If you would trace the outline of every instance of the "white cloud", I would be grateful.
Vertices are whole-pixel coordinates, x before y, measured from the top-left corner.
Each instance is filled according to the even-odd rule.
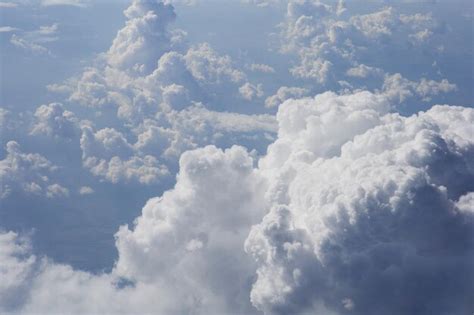
[[[89,4],[89,0],[42,0],[41,3],[42,6],[68,6],[85,7]]]
[[[377,12],[363,15],[352,16],[351,22],[355,27],[357,29],[369,38],[377,38],[383,36],[388,36],[392,34],[392,30],[396,22],[393,8],[387,7]]]
[[[457,208],[461,211],[469,213],[474,213],[474,192],[470,192],[466,194],[462,196],[461,196],[456,204]]]
[[[0,8],[14,8],[18,6],[18,4],[17,3],[9,2],[0,2]]]
[[[313,79],[317,82],[322,84],[327,81],[330,71],[330,70],[333,65],[330,61],[319,58],[314,59],[308,55],[305,55],[302,60],[301,65],[293,67],[290,71],[295,77],[300,78],[308,78]]]
[[[340,96],[328,93],[304,100],[288,101],[281,106],[277,117],[280,125],[278,140],[269,147],[268,155],[259,162],[260,169],[271,178],[267,197],[274,205],[259,225],[254,226],[246,242],[246,251],[253,255],[259,266],[257,270],[258,279],[252,289],[251,298],[254,305],[266,313],[314,313],[316,306],[322,303],[329,309],[342,315],[350,309],[355,314],[378,314],[383,307],[384,314],[415,313],[409,309],[417,304],[417,314],[431,314],[434,309],[459,314],[469,310],[468,297],[473,288],[463,280],[472,268],[468,262],[472,256],[470,237],[474,222],[471,212],[463,210],[471,198],[466,193],[472,192],[474,143],[472,136],[473,109],[450,106],[436,106],[427,112],[407,117],[389,113],[382,99],[363,91],[354,95]],[[450,273],[449,281],[440,275]],[[451,164],[449,171],[444,167]]]
[[[262,86],[247,82],[245,73],[236,67],[229,55],[221,55],[206,43],[197,44],[190,47],[182,46],[172,38],[178,33],[169,31],[168,27],[175,15],[171,5],[136,0],[124,12],[127,18],[126,25],[118,33],[105,57],[96,59],[97,66],[86,68],[80,77],[67,80],[63,85],[48,85],[49,90],[69,94],[69,103],[78,103],[94,110],[92,121],[100,121],[98,129],[91,123],[84,123],[81,141],[81,148],[83,152],[83,165],[95,175],[113,183],[138,181],[144,184],[154,184],[167,174],[166,169],[177,166],[177,158],[183,151],[210,144],[226,147],[242,141],[252,149],[270,141],[276,127],[274,118],[267,115],[247,115],[224,112],[227,101],[244,103],[240,98],[250,101],[263,96]],[[46,129],[45,125],[65,124],[69,120],[58,113],[42,120],[49,121],[39,124],[40,117],[34,130]],[[40,107],[36,115],[44,116],[47,109]],[[106,146],[107,141],[115,143],[117,139],[118,145]]]
[[[371,75],[379,75],[383,73],[381,69],[368,66],[367,66],[363,64],[360,64],[347,70],[346,74],[349,76],[354,77],[365,78]]]
[[[84,195],[93,194],[94,192],[93,188],[92,188],[88,186],[82,186],[81,188],[80,186],[79,193],[80,195]]]
[[[58,103],[52,103],[47,105],[42,105],[36,109],[35,115],[35,122],[31,129],[30,134],[35,135],[45,135],[57,138],[71,139],[78,134],[78,120],[72,112],[65,110],[62,104]]]
[[[21,193],[41,195],[45,195],[51,198],[61,196],[67,196],[67,189],[56,183],[51,183],[49,176],[59,169],[44,157],[38,154],[28,153],[23,153],[18,143],[14,141],[9,141],[6,145],[6,155],[4,159],[0,161],[0,198],[6,198],[13,193]]]
[[[11,43],[15,46],[24,49],[24,50],[28,50],[34,53],[41,54],[46,54],[50,51],[47,48],[41,45],[37,44],[33,42],[30,42],[23,38],[15,34],[13,34],[10,40]]]
[[[142,214],[131,229],[124,225],[116,235],[119,258],[115,269],[109,274],[96,275],[74,270],[66,265],[60,265],[34,256],[26,249],[19,248],[20,241],[14,233],[0,234],[1,247],[13,250],[1,251],[0,270],[6,273],[11,282],[3,282],[2,309],[23,313],[36,312],[101,313],[186,313],[191,312],[203,314],[216,313],[250,314],[255,312],[248,298],[249,285],[254,271],[253,262],[243,251],[243,243],[252,224],[257,222],[261,216],[262,191],[265,186],[253,167],[253,160],[242,147],[233,147],[224,151],[210,146],[181,155],[180,170],[175,187],[160,198],[153,198],[144,206]],[[130,285],[119,286],[126,279]]]
[[[407,50],[413,49],[413,45],[417,45],[436,54],[435,42],[430,40],[443,29],[430,14],[422,14],[418,13],[413,15],[401,14],[392,7],[387,7],[365,14],[358,14],[346,9],[341,1],[334,5],[327,5],[319,1],[307,0],[293,0],[288,3],[285,21],[281,26],[281,52],[298,57],[298,63],[289,70],[294,77],[316,82],[320,86],[330,88],[344,75],[358,78],[357,82],[349,82],[357,88],[366,89],[365,85],[368,79],[374,79],[368,74],[381,75],[385,73],[384,65],[391,62],[388,58],[393,51],[405,46]],[[430,57],[423,54],[422,50],[416,49],[412,54],[425,59]],[[366,64],[369,60],[373,64]]]
[[[429,80],[423,77],[419,82],[411,81],[405,78],[400,73],[390,75],[386,74],[384,80],[382,88],[383,93],[388,97],[399,102],[402,102],[408,98],[416,95],[422,98],[423,101],[430,101],[432,96],[435,96],[441,93],[449,93],[457,90],[457,86],[444,79],[440,81]]]
[[[27,289],[24,284],[27,279],[31,277],[33,273],[32,266],[34,265],[36,258],[28,255],[31,249],[27,238],[19,237],[17,233],[0,231],[0,267],[0,273],[2,280],[0,284],[0,310],[2,313],[19,306],[24,303],[25,297],[25,289]]]
[[[275,94],[266,98],[265,102],[265,106],[270,108],[271,107],[276,107],[288,99],[293,98],[300,98],[305,95],[309,93],[309,90],[305,89],[306,88],[292,87],[288,87],[284,86],[279,88]]]
[[[245,99],[249,101],[251,101],[255,98],[259,98],[263,96],[264,94],[262,84],[260,84],[254,85],[248,82],[247,82],[239,88],[239,92],[241,96]]]
[[[56,23],[51,25],[40,26],[39,29],[31,31],[27,31],[12,35],[10,39],[10,43],[19,48],[32,52],[36,54],[47,54],[52,55],[51,51],[44,45],[59,40],[57,35],[59,27],[59,24]]]
[[[0,33],[4,33],[11,32],[18,30],[17,28],[9,26],[4,26],[0,27]]]
[[[185,153],[180,157],[180,171],[177,177],[176,186],[161,197],[149,200],[132,230],[123,226],[116,235],[119,258],[116,268],[119,274],[128,278],[149,283],[164,281],[182,288],[180,295],[184,294],[183,306],[194,308],[197,312],[226,313],[245,313],[245,309],[249,307],[248,299],[245,299],[247,282],[253,271],[251,261],[244,255],[242,245],[252,223],[257,221],[261,215],[259,211],[262,194],[255,194],[263,189],[263,184],[253,169],[253,161],[242,147],[233,147],[224,151],[211,146]]]
[[[228,55],[220,56],[211,48],[209,44],[206,43],[190,48],[185,56],[186,64],[189,70],[197,80],[206,84],[213,84],[221,82],[224,78],[236,83],[240,82],[245,78],[245,74],[239,70],[233,67],[231,58]]]
[[[273,5],[280,4],[281,1],[279,0],[241,0],[243,3],[255,5],[262,8],[267,7]]]
[[[141,0],[135,0],[124,12],[127,19],[126,26],[118,32],[106,56],[108,63],[114,67],[124,70],[132,70],[138,73],[149,73],[156,65],[156,63],[160,56],[171,49],[173,42],[172,34],[167,28],[170,23],[174,21],[176,15],[172,6],[161,2],[157,2]]]
[[[65,197],[69,196],[69,190],[66,188],[58,184],[51,184],[53,185],[49,185],[46,189],[46,195],[48,198]]]
[[[249,66],[250,70],[257,72],[268,73],[275,73],[275,69],[272,67],[268,65],[264,64],[258,64],[254,63]]]
[[[144,184],[152,184],[169,174],[167,167],[159,162],[156,157],[135,152],[133,147],[124,137],[121,133],[111,128],[102,129],[94,132],[92,128],[88,126],[84,126],[82,135],[80,141],[82,152],[83,166],[91,171],[92,174],[99,176],[113,183],[135,181]]]
[[[122,226],[115,235],[118,258],[111,272],[92,274],[33,255],[27,241],[13,232],[0,232],[0,313],[57,313],[250,314],[262,311],[267,314],[402,314],[465,313],[473,288],[465,276],[471,274],[474,185],[474,110],[444,105],[406,117],[393,112],[393,105],[415,95],[427,101],[431,96],[456,90],[456,86],[446,80],[411,80],[359,62],[357,56],[363,45],[370,47],[401,30],[396,25],[402,21],[415,38],[430,22],[426,16],[403,16],[388,8],[367,15],[347,16],[342,0],[335,6],[305,0],[289,2],[284,33],[288,42],[284,48],[297,54],[301,62],[290,71],[297,77],[322,84],[339,76],[337,72],[361,79],[384,74],[384,84],[374,92],[359,90],[341,81],[349,89],[343,94],[328,92],[308,98],[309,89],[283,86],[265,101],[266,107],[279,107],[277,115],[250,115],[226,111],[211,101],[234,100],[240,95],[249,100],[263,96],[262,86],[250,84],[245,73],[236,67],[230,56],[221,55],[207,43],[187,47],[182,41],[184,33],[167,29],[174,18],[173,7],[158,2],[137,0],[124,12],[128,20],[96,67],[86,69],[80,78],[71,79],[64,85],[50,85],[50,89],[70,94],[69,102],[89,106],[81,109],[97,120],[93,122],[81,121],[58,102],[40,106],[34,114],[30,134],[79,140],[83,166],[99,179],[113,183],[154,185],[169,174],[180,155],[175,187],[148,201],[132,226]],[[7,142],[5,159],[0,162],[1,197],[17,192],[40,194],[50,198],[68,196],[70,191],[49,178],[58,168],[41,155],[23,153],[16,142]],[[58,28],[53,26],[39,29],[40,36],[53,36]],[[0,108],[0,123],[8,126],[9,112]],[[80,195],[95,193],[93,187],[83,186],[76,190]],[[271,73],[269,66],[253,64],[249,69]],[[249,150],[263,147],[272,141],[265,154]],[[231,145],[242,143],[249,148]]]
[[[0,269],[7,281],[0,285],[2,310],[24,313],[34,312],[103,313],[187,313],[191,310],[198,314],[220,313],[249,314],[256,312],[249,303],[268,314],[294,313],[355,314],[404,313],[429,314],[438,309],[458,315],[469,309],[468,301],[472,287],[464,278],[472,269],[470,240],[474,223],[472,213],[474,142],[472,138],[474,115],[473,109],[444,105],[407,117],[391,112],[386,96],[364,91],[343,96],[328,92],[312,98],[288,100],[281,105],[277,117],[279,125],[278,138],[257,165],[242,146],[224,150],[209,146],[184,153],[181,157],[176,185],[161,196],[149,200],[132,227],[122,226],[115,236],[119,257],[112,273],[94,275],[32,256],[25,242],[12,232],[1,234]],[[95,136],[106,156],[115,147],[131,150],[120,134],[106,129]]]

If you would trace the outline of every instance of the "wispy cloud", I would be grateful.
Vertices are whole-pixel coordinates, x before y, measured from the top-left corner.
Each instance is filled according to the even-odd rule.
[[[17,4],[12,2],[0,2],[0,8],[12,8],[17,7]]]
[[[42,0],[41,3],[42,6],[67,6],[86,7],[89,3],[89,1],[85,0]]]
[[[56,41],[58,40],[57,34],[59,25],[57,23],[51,24],[53,25],[40,26],[39,29],[32,31],[24,32],[21,34],[13,34],[10,41],[14,46],[30,51],[37,54],[51,54],[48,48],[45,47],[44,44]],[[11,28],[4,31],[13,31],[17,29]]]
[[[17,28],[9,26],[4,26],[0,27],[0,33],[5,33],[14,31],[18,30]]]

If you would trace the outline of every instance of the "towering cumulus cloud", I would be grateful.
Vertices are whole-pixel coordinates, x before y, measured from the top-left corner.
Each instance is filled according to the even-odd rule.
[[[107,54],[107,60],[110,65],[123,69],[132,69],[141,72],[148,72],[156,66],[157,59],[164,53],[171,50],[172,42],[172,35],[167,29],[168,25],[176,18],[172,5],[166,5],[160,2],[149,0],[139,0],[132,3],[124,12],[128,20],[126,26],[119,31],[110,48]]]
[[[474,113],[472,109],[450,106],[436,106],[427,112],[408,117],[388,113],[384,99],[367,92],[341,96],[328,92],[311,99],[287,101],[280,107],[278,118],[280,127],[278,140],[269,147],[268,155],[260,161],[260,171],[271,179],[267,195],[272,207],[260,224],[253,227],[245,245],[246,250],[258,262],[257,279],[251,293],[251,300],[256,307],[266,313],[287,314],[301,313],[318,314],[466,314],[472,306],[470,298],[473,292],[473,215],[463,207],[473,209],[471,194],[474,188]]]

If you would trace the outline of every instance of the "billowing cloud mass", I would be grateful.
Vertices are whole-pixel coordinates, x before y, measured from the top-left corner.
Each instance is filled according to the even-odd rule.
[[[271,115],[246,115],[218,110],[221,102],[226,102],[229,94],[247,101],[263,96],[262,84],[253,85],[247,82],[245,73],[234,67],[232,59],[226,55],[219,55],[209,44],[204,43],[188,47],[184,42],[185,32],[177,29],[170,30],[169,26],[175,18],[173,5],[154,1],[134,1],[124,12],[127,19],[126,25],[119,31],[107,53],[98,61],[99,66],[86,68],[81,77],[71,79],[62,85],[55,84],[48,86],[50,91],[69,93],[69,102],[82,105],[95,112],[89,122],[75,123],[77,127],[81,126],[82,132],[80,139],[84,167],[99,178],[114,183],[138,182],[142,184],[155,184],[168,175],[168,168],[176,166],[177,157],[186,150],[209,144],[228,147],[235,143],[244,143],[252,148],[269,141],[276,128],[276,122]],[[48,111],[45,107],[38,108],[36,115],[38,121],[32,132],[47,131],[65,120],[72,121],[71,114],[67,111],[63,114],[59,113],[58,105],[51,104]],[[104,116],[109,120],[116,120],[114,129],[108,126],[99,127]],[[52,116],[48,120],[45,115]]]
[[[388,107],[384,100],[366,91],[352,95],[321,94],[312,99],[286,101],[278,112],[279,139],[269,147],[268,154],[260,162],[261,171],[271,178],[267,197],[273,202],[271,208],[260,224],[253,227],[245,245],[246,251],[254,256],[259,265],[251,296],[253,304],[266,313],[286,314],[290,313],[385,314],[463,314],[471,308],[469,296],[473,291],[472,279],[473,237],[473,216],[466,211],[474,185],[473,109],[437,105],[427,112],[408,117],[387,113]]]
[[[121,310],[127,312],[145,311],[249,314],[252,305],[267,314],[309,313],[324,314],[431,314],[438,311],[448,314],[462,314],[470,309],[469,298],[474,289],[469,279],[472,275],[473,190],[474,176],[473,109],[450,106],[436,106],[428,111],[405,117],[390,112],[390,106],[385,97],[367,92],[339,96],[330,92],[311,98],[285,101],[278,111],[278,137],[256,167],[246,150],[240,147],[233,147],[224,151],[211,146],[184,153],[180,159],[180,169],[175,187],[161,196],[149,200],[132,227],[122,227],[115,236],[119,257],[113,273],[95,276],[26,255],[19,258],[16,252],[24,249],[19,244],[8,252],[6,261],[20,260],[6,270],[22,279],[5,288],[8,297],[23,282],[30,282],[27,303],[15,310],[51,310],[72,306],[71,312],[110,311],[100,300],[114,301],[126,293],[132,302]],[[91,289],[100,297],[98,303],[86,302]],[[39,271],[29,278],[30,265],[38,265]],[[52,287],[57,288],[54,298],[48,294]],[[2,238],[14,239],[11,233]],[[66,284],[70,290],[60,290]],[[134,304],[137,298],[144,304]]]
[[[112,232],[107,240],[115,255],[106,269],[92,270],[74,265],[66,258],[51,257],[35,241],[39,231],[23,222],[0,222],[0,314],[217,314],[416,315],[465,315],[473,312],[474,275],[474,108],[446,104],[426,106],[442,94],[459,92],[458,82],[422,70],[411,73],[392,64],[393,49],[410,49],[430,58],[442,53],[437,39],[446,26],[429,13],[400,12],[392,6],[379,6],[371,12],[353,12],[340,0],[329,5],[316,0],[244,0],[249,11],[254,3],[260,11],[282,7],[283,21],[269,37],[277,42],[278,56],[252,58],[243,41],[241,50],[232,53],[214,44],[199,41],[174,25],[177,15],[171,1],[135,0],[124,11],[125,23],[105,50],[75,76],[46,89],[61,101],[42,100],[32,109],[0,108],[0,127],[4,148],[0,152],[0,218],[14,219],[33,214],[47,223],[52,219],[84,236],[100,225],[100,233]],[[30,32],[8,29],[14,46],[53,56],[46,44],[57,40],[58,23]],[[42,6],[73,5],[89,11],[93,1],[41,1]],[[113,224],[102,199],[113,199],[105,205],[115,211]],[[63,212],[49,219],[45,206]],[[64,246],[73,247],[70,236],[61,236]],[[84,222],[68,225],[71,219],[84,215]],[[98,250],[97,244],[86,244],[88,251]],[[78,252],[73,259],[92,259]],[[130,209],[134,197],[142,204]],[[84,211],[67,203],[84,204]]]

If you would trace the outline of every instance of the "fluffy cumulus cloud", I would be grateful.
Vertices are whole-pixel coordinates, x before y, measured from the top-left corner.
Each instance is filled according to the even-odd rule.
[[[53,205],[67,197],[93,202],[109,192],[104,188],[161,192],[159,196],[149,199],[133,222],[114,228],[117,258],[107,271],[92,273],[55,260],[32,249],[29,241],[36,235],[0,228],[0,313],[10,314],[310,314],[333,315],[424,314],[460,315],[472,313],[474,244],[474,109],[441,104],[420,112],[404,115],[397,113],[397,106],[412,98],[424,103],[443,93],[457,92],[458,87],[446,79],[420,74],[405,76],[403,71],[386,71],[383,60],[371,58],[386,52],[392,39],[404,47],[418,48],[431,42],[442,28],[431,14],[401,14],[391,7],[380,7],[374,12],[350,13],[341,1],[328,5],[316,0],[292,0],[286,3],[285,19],[281,26],[281,52],[296,56],[285,75],[288,80],[256,81],[254,74],[259,78],[277,76],[280,67],[231,58],[205,43],[188,43],[184,31],[174,28],[175,12],[171,1],[134,0],[124,12],[126,20],[107,51],[99,55],[93,65],[61,84],[48,85],[50,91],[65,95],[65,100],[42,105],[30,112],[19,113],[0,108],[0,130],[6,140],[0,163],[0,199],[33,195]],[[57,23],[33,33],[17,32],[11,40],[16,46],[47,53],[46,42],[56,40]],[[75,186],[63,185],[58,174],[66,168],[65,177],[87,169]],[[80,6],[89,1],[43,1],[44,5],[66,4]],[[264,7],[281,5],[282,1],[245,1]],[[334,92],[314,93],[314,86],[322,87],[336,83]]]
[[[136,153],[132,145],[130,145],[121,133],[112,128],[105,128],[94,132],[91,127],[85,126],[80,141],[83,154],[83,165],[90,170],[92,174],[99,176],[113,183],[136,181],[146,185],[157,181],[168,174],[167,166],[162,165],[153,155],[142,155],[140,152]]]
[[[224,150],[209,146],[184,153],[180,159],[176,185],[160,197],[149,199],[133,226],[122,226],[115,236],[119,257],[111,274],[92,275],[32,255],[19,237],[12,232],[1,234],[5,250],[0,264],[9,281],[3,284],[2,308],[10,312],[66,310],[71,313],[91,312],[216,313],[248,314],[262,310],[265,314],[311,313],[318,314],[463,314],[469,311],[473,285],[468,279],[472,277],[473,246],[472,242],[474,174],[473,109],[444,105],[407,117],[392,112],[385,96],[364,91],[353,94],[341,95],[329,92],[310,98],[287,100],[278,110],[278,137],[258,162],[243,148],[237,146]],[[115,133],[115,141],[127,147],[126,142]]]
[[[253,255],[259,265],[251,296],[254,305],[266,313],[286,314],[290,313],[383,314],[461,314],[469,312],[473,288],[471,280],[474,271],[470,263],[474,256],[472,239],[473,219],[471,209],[474,172],[473,164],[474,144],[472,140],[474,112],[468,107],[436,106],[426,112],[409,117],[388,113],[384,101],[366,92],[347,96],[326,93],[313,99],[288,101],[281,106],[278,116],[280,127],[278,140],[269,147],[268,154],[260,162],[261,170],[272,178],[267,197],[273,202],[270,210],[261,223],[253,227],[245,245],[246,251]],[[337,111],[338,122],[332,121]]]
[[[282,26],[281,39],[281,52],[298,56],[298,62],[290,71],[293,76],[316,83],[321,86],[334,88],[338,86],[342,86],[345,81],[340,79],[345,76],[350,78],[353,89],[362,88],[369,83],[380,88],[380,76],[391,76],[378,66],[391,62],[386,58],[394,53],[394,47],[404,47],[411,50],[416,46],[421,46],[434,52],[419,58],[436,60],[437,43],[432,38],[443,33],[443,25],[437,22],[430,13],[402,14],[392,7],[388,6],[376,9],[376,11],[360,14],[345,9],[344,3],[340,1],[333,5],[325,4],[318,0],[295,0],[288,2],[285,22]],[[433,81],[433,85],[453,85],[444,79],[440,81]],[[437,90],[445,94],[452,89]],[[422,95],[420,99],[426,101],[430,98]],[[363,64],[369,61],[374,64]],[[417,48],[412,52],[416,55]]]
[[[239,92],[243,98],[249,101],[253,100],[254,98],[258,98],[263,96],[264,94],[262,84],[254,85],[247,82],[247,83],[243,85],[239,88]]]
[[[196,313],[200,314],[217,313],[247,314],[255,312],[248,297],[255,267],[251,258],[244,253],[243,243],[252,225],[260,221],[265,186],[264,179],[258,175],[253,159],[244,148],[235,146],[224,151],[212,146],[182,154],[180,161],[180,169],[175,187],[161,197],[150,199],[132,228],[123,226],[116,235],[119,258],[113,273],[96,276],[83,272],[75,271],[64,265],[59,265],[31,254],[18,236],[12,232],[0,234],[3,250],[0,270],[6,274],[8,282],[2,282],[2,308],[7,311],[25,313],[31,312],[106,313]],[[18,297],[15,292],[22,292]]]
[[[173,40],[172,35],[167,29],[168,25],[175,19],[175,14],[172,6],[161,2],[145,0],[135,1],[123,12],[128,19],[125,27],[120,30],[107,53],[107,60],[110,65],[122,69],[132,69],[139,72],[147,72],[154,68],[157,60],[164,52],[169,51],[172,47]]]
[[[49,177],[59,170],[56,166],[43,156],[36,153],[23,153],[20,146],[16,141],[9,141],[6,145],[5,149],[6,153],[4,159],[0,160],[0,198],[5,198],[14,193],[22,193],[46,196],[49,198],[59,197],[68,195],[68,189],[63,187],[57,183],[53,182]]]
[[[222,151],[212,146],[182,154],[180,161],[180,170],[175,188],[165,193],[162,197],[149,200],[132,230],[122,227],[116,235],[119,258],[116,268],[119,274],[127,278],[146,282],[165,281],[175,287],[184,294],[183,303],[191,309],[206,313],[206,309],[212,313],[220,312],[242,314],[249,312],[250,304],[246,298],[253,273],[253,263],[243,252],[243,242],[247,236],[251,225],[257,222],[262,215],[262,193],[265,186],[253,167],[253,160],[243,148],[235,147]]]
[[[33,135],[43,135],[60,138],[70,139],[77,135],[78,129],[78,120],[72,112],[65,109],[61,103],[52,103],[47,105],[42,105],[36,109],[34,116],[35,120],[30,132]]]
[[[185,150],[212,143],[224,147],[243,142],[253,148],[269,141],[276,128],[275,120],[270,115],[249,115],[224,112],[219,106],[233,98],[249,101],[263,96],[262,85],[247,82],[245,73],[234,66],[232,59],[226,55],[221,55],[206,43],[189,46],[184,42],[185,32],[169,28],[175,17],[173,5],[154,1],[136,0],[124,12],[127,19],[126,24],[118,33],[108,51],[97,60],[97,67],[87,67],[81,76],[67,80],[64,84],[53,84],[48,86],[49,90],[67,94],[69,104],[80,104],[93,113],[88,116],[89,121],[79,121],[68,111],[60,112],[62,107],[52,104],[38,108],[36,113],[37,121],[32,133],[48,132],[55,128],[56,134],[66,131],[57,129],[82,129],[80,140],[84,167],[100,178],[113,183],[124,182],[139,182],[143,184],[155,184],[168,174],[167,169],[177,165],[177,157]],[[114,127],[109,127],[112,120]]]
[[[270,108],[271,107],[276,107],[278,106],[288,99],[293,98],[300,98],[305,95],[309,94],[309,90],[304,88],[296,87],[291,87],[283,86],[279,88],[275,94],[270,96],[265,99],[265,106]]]

